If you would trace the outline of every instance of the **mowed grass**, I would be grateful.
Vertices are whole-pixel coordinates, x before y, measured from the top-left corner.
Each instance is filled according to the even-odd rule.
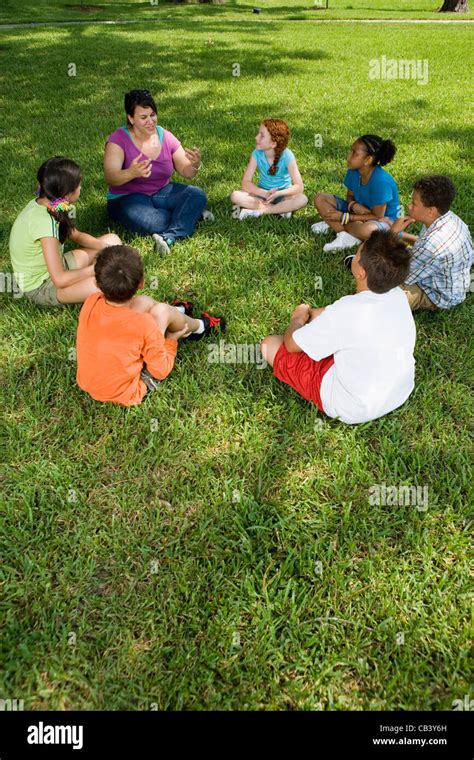
[[[406,405],[383,419],[352,428],[326,418],[256,365],[210,364],[207,343],[181,345],[173,374],[139,408],[125,409],[93,402],[75,384],[74,344],[79,308],[41,310],[7,293],[2,298],[3,405],[9,459],[4,477],[2,593],[2,698],[24,699],[26,709],[448,709],[468,692],[468,533],[470,506],[469,361],[472,298],[450,313],[417,314],[416,388]],[[205,189],[217,220],[174,248],[169,258],[156,258],[149,240],[123,235],[143,253],[146,269],[146,291],[162,301],[194,291],[197,304],[228,317],[227,343],[253,344],[266,334],[284,329],[294,306],[301,301],[324,305],[352,291],[352,283],[338,256],[322,254],[327,237],[313,239],[308,226],[317,218],[311,206],[291,220],[261,219],[240,223],[232,219],[229,193],[238,186],[260,121],[269,114],[285,118],[292,128],[292,143],[310,197],[318,189],[341,192],[347,148],[360,133],[375,132],[395,140],[399,150],[390,168],[406,205],[413,179],[426,172],[448,172],[459,189],[453,210],[472,225],[469,110],[469,94],[464,84],[469,53],[468,28],[325,27],[323,35],[308,25],[231,25],[224,22],[176,22],[171,33],[147,26],[13,31],[2,33],[4,113],[2,129],[1,270],[9,272],[8,233],[17,214],[34,194],[36,168],[49,156],[62,153],[79,161],[85,171],[77,226],[97,235],[108,230],[101,156],[106,136],[122,123],[122,94],[133,86],[150,87],[156,95],[160,122],[188,145],[201,145],[204,160],[198,183]],[[429,59],[429,83],[370,81],[367,61],[379,56]],[[428,487],[429,507],[371,505],[368,488],[380,484]],[[66,75],[70,62],[76,62],[77,77]],[[232,77],[233,63],[240,62],[241,77]]]
[[[442,0],[356,0],[329,0],[329,7],[325,8],[326,0],[262,0],[258,2],[230,0],[202,4],[197,2],[185,3],[166,0],[91,0],[85,3],[60,0],[24,0],[20,3],[15,0],[3,0],[0,12],[0,23],[60,21],[115,20],[162,20],[168,24],[179,18],[206,19],[238,18],[252,22],[277,18],[315,21],[329,19],[448,19],[466,20],[474,18],[472,10],[466,13],[438,13]],[[261,10],[261,15],[253,15],[254,6]]]

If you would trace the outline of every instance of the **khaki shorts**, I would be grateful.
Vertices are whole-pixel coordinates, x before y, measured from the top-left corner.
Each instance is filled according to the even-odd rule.
[[[64,304],[58,301],[57,296],[57,289],[49,276],[39,287],[24,294],[31,302],[38,306],[42,306],[46,307],[51,306],[63,306]],[[78,268],[72,251],[68,251],[62,256],[64,268],[66,270],[73,270]]]
[[[403,284],[401,287],[404,291],[408,299],[409,305],[412,311],[419,309],[428,309],[432,311],[438,311],[439,309],[428,297],[424,291],[416,284],[412,285]]]

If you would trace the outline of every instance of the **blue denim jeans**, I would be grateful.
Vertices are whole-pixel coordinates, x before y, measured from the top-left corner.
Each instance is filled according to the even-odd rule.
[[[125,195],[120,198],[107,201],[107,208],[109,216],[129,230],[143,236],[159,233],[166,240],[172,241],[192,235],[206,205],[206,195],[203,190],[197,187],[180,183],[171,182],[152,196],[141,193],[132,193]]]

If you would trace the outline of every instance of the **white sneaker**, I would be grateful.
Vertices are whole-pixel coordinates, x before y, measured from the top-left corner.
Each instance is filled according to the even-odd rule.
[[[316,235],[320,234],[324,234],[329,231],[330,227],[329,226],[326,222],[322,221],[311,225],[311,232]]]
[[[340,231],[337,235],[335,239],[331,242],[324,245],[323,250],[325,252],[339,250],[347,248],[351,248],[356,245],[360,244],[361,241],[348,233],[344,231]]]
[[[163,254],[170,254],[170,248],[165,240],[162,236],[155,232],[152,236],[155,244],[155,249],[156,253]]]
[[[263,213],[257,210],[246,209],[242,209],[238,217],[240,221],[253,217],[260,217]]]
[[[279,216],[284,219],[291,219],[292,217],[292,212],[284,212],[286,213],[281,213]]]
[[[214,222],[215,218],[214,214],[210,211],[206,209],[202,212],[202,213],[201,217],[202,221],[209,222]]]

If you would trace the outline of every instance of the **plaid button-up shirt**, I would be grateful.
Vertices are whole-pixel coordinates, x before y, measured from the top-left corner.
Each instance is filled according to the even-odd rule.
[[[410,272],[405,284],[416,284],[422,289],[434,304],[443,309],[448,309],[462,302],[465,298],[470,286],[470,268],[473,262],[473,250],[471,237],[467,225],[454,213],[449,211],[439,217],[427,228],[423,225],[419,238],[413,246]]]

